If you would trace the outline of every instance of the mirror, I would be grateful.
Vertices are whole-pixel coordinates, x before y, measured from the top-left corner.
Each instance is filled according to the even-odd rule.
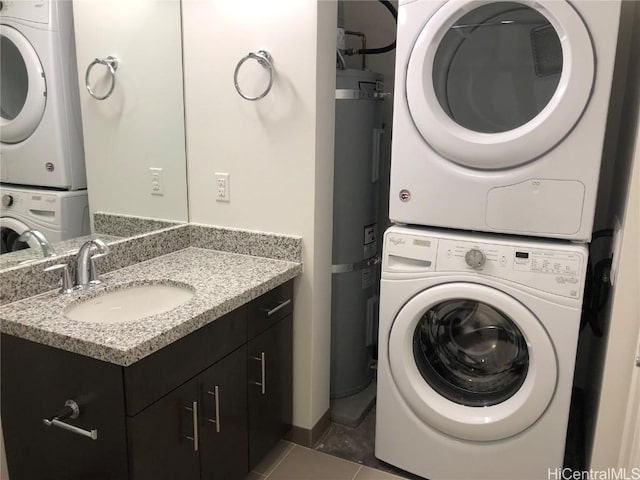
[[[46,75],[64,80],[80,95],[71,105],[76,108],[78,118],[68,122],[70,130],[82,130],[89,206],[82,214],[73,213],[85,227],[77,226],[77,233],[89,233],[89,224],[95,236],[111,241],[127,236],[188,221],[182,66],[181,9],[179,0],[141,0],[133,3],[127,0],[74,0],[48,4],[49,14],[57,11],[58,29],[47,33],[47,39],[70,59],[60,68],[68,72],[56,72],[44,48],[32,41]],[[11,15],[23,18],[12,26],[28,39],[31,27],[23,19],[43,14],[42,1],[6,3],[9,8],[2,9],[3,22],[11,24]],[[54,249],[60,254],[72,252],[90,237],[71,238],[56,242],[55,228],[36,220],[31,224],[28,212],[21,216],[16,213],[16,218],[26,225],[51,235]],[[135,228],[110,230],[103,225],[96,228],[92,218],[96,212],[164,220],[168,222],[141,221]],[[44,259],[36,239],[30,238],[27,245],[35,248],[0,255],[0,269]],[[119,59],[112,72],[103,60],[110,56]],[[3,226],[11,213],[3,207]],[[6,42],[6,28],[2,32],[2,47]],[[63,34],[75,29],[75,43],[72,36]],[[48,100],[50,110],[57,106],[55,102]],[[84,83],[89,84],[95,96],[90,94]],[[113,91],[103,100],[96,98],[106,96],[113,84]],[[46,96],[56,94],[51,87]],[[128,219],[128,228],[136,223]],[[16,182],[20,189],[26,182]],[[75,190],[77,185],[65,188]]]
[[[21,243],[24,248],[0,255],[0,271],[10,268],[24,266],[51,260],[52,256],[45,256],[52,253],[56,256],[64,255],[77,252],[83,243],[91,239],[98,238],[108,244],[135,236],[185,224],[185,222],[176,222],[146,218],[97,213],[94,218],[95,232],[55,242],[44,241],[36,235],[28,234],[22,243],[19,236],[12,229],[3,222],[1,226],[1,241],[5,243]]]

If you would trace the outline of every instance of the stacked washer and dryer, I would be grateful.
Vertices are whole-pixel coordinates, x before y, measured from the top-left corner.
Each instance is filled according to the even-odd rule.
[[[89,233],[89,216],[86,181],[73,29],[72,3],[68,1],[38,0],[5,1],[0,2],[0,182],[1,207],[0,214],[1,253],[6,253],[28,247],[40,248],[33,235],[25,244],[17,239],[27,229],[38,229],[51,243]]]
[[[512,2],[484,0],[400,0],[398,25],[389,219],[396,224],[385,233],[381,277],[376,437],[376,456],[388,463],[431,480],[454,479],[542,480],[562,468],[588,255],[593,221],[621,7],[619,1],[520,0]]]

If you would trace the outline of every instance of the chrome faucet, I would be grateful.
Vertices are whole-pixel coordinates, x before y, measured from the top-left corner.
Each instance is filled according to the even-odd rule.
[[[18,237],[18,241],[23,242],[28,242],[29,237],[33,237],[38,243],[41,248],[44,257],[49,257],[56,256],[56,253],[54,249],[51,244],[46,238],[39,230],[33,229],[27,229]]]
[[[107,246],[101,239],[93,239],[84,243],[79,250],[77,255],[76,272],[76,288],[84,288],[90,285],[94,285],[100,282],[94,260],[104,256],[110,251]],[[95,247],[97,253],[91,254]]]

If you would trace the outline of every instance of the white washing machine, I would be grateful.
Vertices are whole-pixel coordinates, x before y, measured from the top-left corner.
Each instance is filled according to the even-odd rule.
[[[50,243],[90,234],[90,223],[87,193],[86,190],[74,191],[60,191],[30,188],[20,188],[2,185],[0,189],[0,237],[2,254],[28,247],[40,249],[36,239],[31,235],[26,243],[18,241],[18,237],[27,229],[35,229],[40,231]]]
[[[555,241],[537,241],[523,238],[400,227],[392,227],[385,233],[381,282],[376,432],[375,453],[381,460],[431,480],[455,479],[460,480],[482,479],[537,480],[548,478],[548,472],[562,467],[588,250],[585,246]]]
[[[398,25],[390,198],[390,219],[396,223],[413,224],[588,241],[591,237],[602,151],[612,79],[621,6],[619,0],[593,1],[531,0],[501,2],[482,0],[400,0]]]
[[[0,181],[14,184],[49,187],[74,190],[86,188],[86,180],[73,29],[72,1],[29,0],[5,1],[0,2]]]

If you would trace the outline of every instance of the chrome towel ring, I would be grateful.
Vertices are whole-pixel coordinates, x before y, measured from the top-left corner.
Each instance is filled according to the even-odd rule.
[[[92,61],[87,68],[85,76],[85,86],[90,95],[97,100],[103,100],[109,97],[113,92],[115,85],[115,75],[119,62],[118,58],[109,55],[107,58],[99,59],[97,58]],[[90,85],[89,80],[90,73],[93,67],[98,64],[106,66],[110,75],[110,87],[106,94],[102,96],[97,95]]]
[[[236,66],[234,74],[234,85],[239,95],[243,98],[250,101],[255,101],[264,98],[269,92],[273,84],[273,63],[271,55],[266,50],[261,50],[256,53],[251,52],[240,60]],[[246,95],[241,89],[238,82],[238,74],[241,67],[248,59],[254,59],[262,66],[268,70],[269,74],[269,82],[265,90],[260,95],[253,97]]]

